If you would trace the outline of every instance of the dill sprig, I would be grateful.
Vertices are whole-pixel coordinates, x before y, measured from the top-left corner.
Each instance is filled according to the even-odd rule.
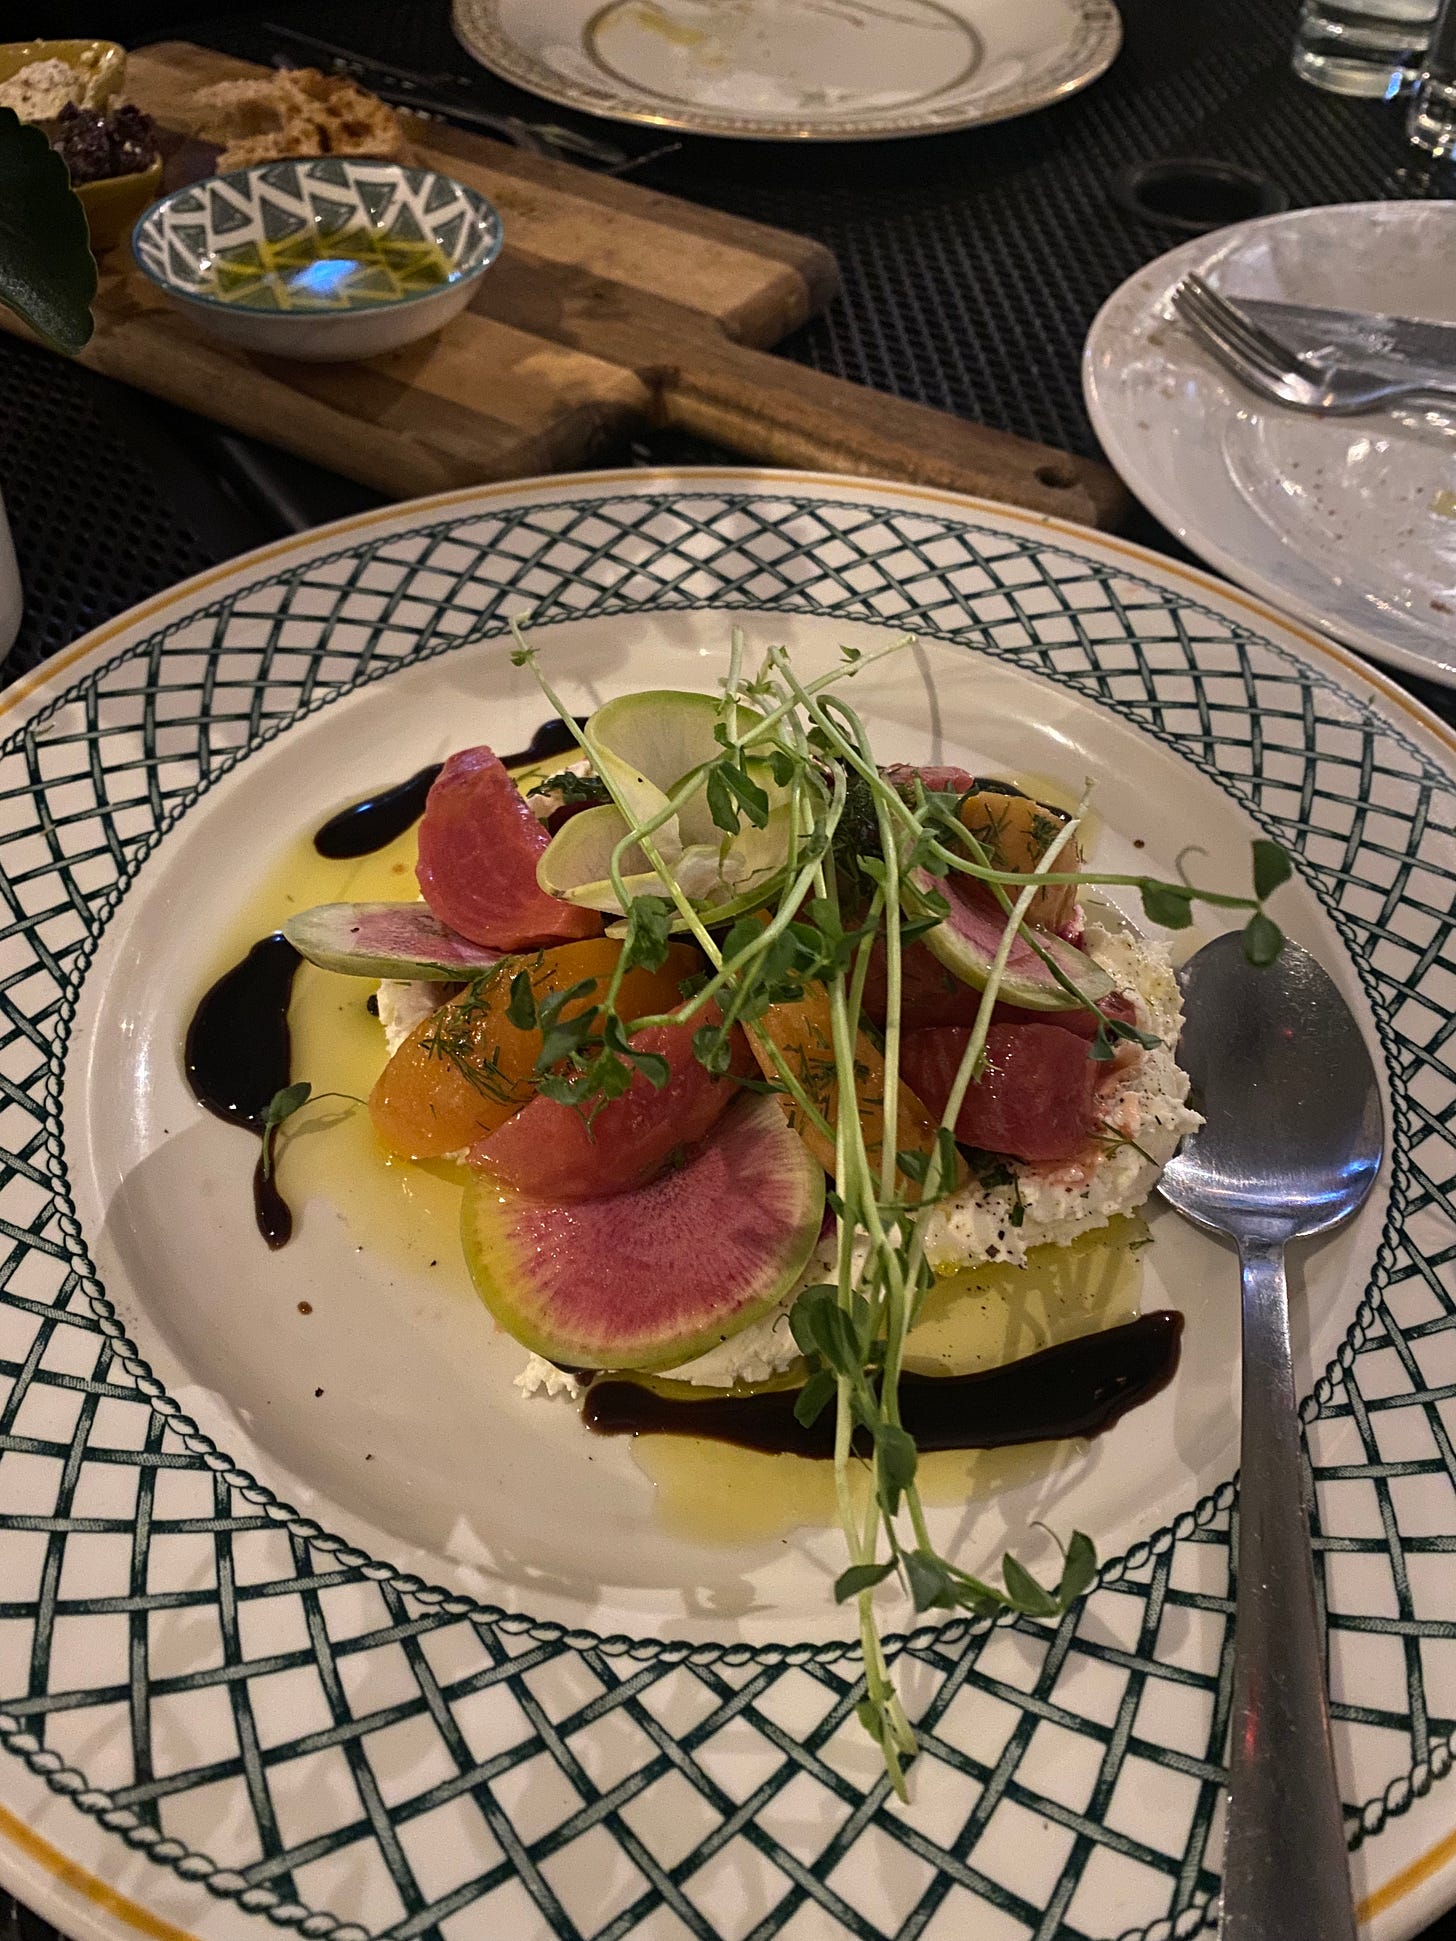
[[[624,1090],[634,1068],[666,1083],[631,1047],[632,1034],[650,1025],[685,1024],[719,1007],[694,1035],[694,1054],[712,1072],[727,1069],[731,1029],[743,1024],[774,1068],[770,1084],[834,1157],[828,1201],[835,1217],[834,1278],[801,1290],[789,1319],[808,1372],[794,1412],[807,1425],[833,1405],[836,1498],[849,1557],[834,1596],[855,1603],[866,1679],[857,1717],[881,1749],[890,1782],[902,1795],[916,1737],[899,1699],[878,1630],[873,1593],[895,1576],[917,1610],[1055,1619],[1088,1590],[1097,1572],[1094,1544],[1078,1531],[1066,1543],[1056,1584],[1044,1587],[1008,1553],[999,1587],[969,1574],[935,1547],[918,1489],[918,1450],[900,1415],[899,1384],[906,1341],[933,1276],[925,1255],[931,1217],[967,1168],[953,1133],[965,1096],[981,1070],[988,1028],[1014,943],[1024,938],[1074,1004],[1098,1018],[1089,1056],[1112,1058],[1118,1038],[1155,1045],[1148,1033],[1103,1013],[1025,920],[1038,891],[1053,885],[1134,887],[1149,919],[1174,930],[1190,924],[1194,903],[1249,912],[1243,939],[1251,962],[1272,962],[1283,937],[1263,905],[1291,872],[1286,852],[1267,840],[1253,843],[1253,895],[1242,897],[1153,878],[1056,867],[1072,847],[1084,810],[1048,818],[1037,868],[1006,870],[958,818],[956,798],[892,784],[880,773],[864,722],[836,690],[841,683],[908,644],[904,638],[872,654],[844,648],[841,665],[806,683],[783,647],[771,647],[751,678],[744,671],[744,636],[735,628],[715,731],[717,753],[679,780],[658,812],[641,820],[606,775],[600,783],[625,820],[609,871],[622,914],[623,950],[597,1006],[574,1019],[579,1044],[548,1033],[537,1080],[583,1108]],[[1005,918],[955,1080],[929,1149],[898,1145],[903,951],[950,913],[943,882],[955,874],[983,887]],[[769,819],[764,763],[787,802],[783,864],[753,909],[726,928],[683,888],[657,837],[701,789],[726,855],[746,822],[761,831]],[[628,1020],[617,1010],[623,979],[632,966],[661,967],[673,932],[686,932],[701,948],[707,967],[674,1010]],[[875,1165],[856,1103],[864,1076],[864,993],[874,948],[884,947],[887,1003],[881,1042],[883,1136]],[[788,1056],[758,1024],[771,1009],[812,998],[828,1005],[830,1043],[823,1056]],[[550,703],[589,754],[586,738],[515,623],[514,663],[530,667]],[[970,1154],[983,1183],[1018,1185],[1015,1171],[993,1155]],[[659,890],[633,897],[623,877],[645,857]],[[871,1487],[857,1499],[851,1467],[864,1456]]]

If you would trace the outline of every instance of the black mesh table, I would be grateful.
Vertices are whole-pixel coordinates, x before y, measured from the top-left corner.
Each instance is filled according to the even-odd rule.
[[[1079,354],[1094,312],[1124,277],[1181,239],[1182,232],[1129,212],[1116,191],[1121,172],[1164,157],[1203,157],[1237,164],[1269,180],[1291,205],[1456,193],[1456,169],[1434,174],[1413,162],[1395,106],[1325,97],[1294,80],[1287,67],[1296,0],[1122,0],[1128,42],[1112,71],[1083,95],[1021,122],[918,141],[798,150],[691,138],[636,172],[651,187],[819,238],[839,256],[845,293],[829,313],[782,346],[782,354],[831,373],[1081,453],[1096,453],[1080,393]],[[12,341],[0,337],[0,470],[26,589],[27,617],[6,674],[23,672],[92,626],[185,576],[255,545],[372,503],[369,493],[320,469],[270,452]],[[254,0],[208,17],[170,0],[136,0],[106,18],[128,40],[183,36],[259,61],[282,49],[265,22],[281,17],[294,28],[410,68],[473,71],[450,33],[447,0]],[[571,116],[478,72],[473,96],[481,107],[570,123]],[[98,18],[71,0],[26,14],[33,33],[96,32]],[[653,438],[610,461],[681,462],[726,456],[678,439]],[[46,1925],[0,1896],[0,1941],[50,1936]],[[1448,720],[1456,721],[1456,693],[1405,681]],[[1176,555],[1177,544],[1144,515],[1133,534]],[[1425,1941],[1456,1941],[1456,1918],[1446,1917]],[[655,145],[626,130],[624,144]]]

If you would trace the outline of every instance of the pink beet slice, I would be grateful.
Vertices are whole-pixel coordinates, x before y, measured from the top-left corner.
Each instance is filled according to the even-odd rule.
[[[1073,1033],[1046,1023],[1020,1025],[992,1024],[986,1036],[986,1063],[980,1078],[969,1086],[955,1126],[956,1139],[969,1146],[1038,1163],[1052,1163],[1069,1158],[1083,1147],[1097,1125],[1095,1102],[1099,1067],[1088,1055],[1088,1046]],[[908,1034],[902,1044],[902,1076],[915,1093],[937,1117],[944,1111],[971,1031],[956,1027],[933,1027]]]
[[[417,876],[424,899],[440,921],[478,945],[505,951],[582,939],[601,934],[600,916],[547,895],[537,883],[536,866],[550,839],[496,755],[485,746],[452,754],[431,788],[419,830]]]
[[[736,1100],[685,1160],[634,1191],[572,1202],[533,1200],[485,1174],[474,1174],[465,1196],[461,1227],[466,1259],[477,1290],[502,1326],[526,1347],[565,1367],[607,1369],[674,1367],[703,1353],[781,1302],[801,1276],[820,1234],[825,1178],[772,1097],[747,1095]]]
[[[667,1058],[671,1076],[660,1091],[639,1069],[627,1093],[601,1106],[590,1122],[582,1111],[538,1095],[495,1131],[470,1149],[470,1163],[499,1181],[538,1199],[572,1201],[619,1193],[643,1185],[659,1173],[675,1150],[694,1144],[706,1135],[738,1091],[731,1077],[713,1078],[693,1055],[692,1039],[700,1025],[718,1021],[716,1006],[708,1006],[703,1017],[684,1025],[650,1027],[632,1036],[633,1048]]]

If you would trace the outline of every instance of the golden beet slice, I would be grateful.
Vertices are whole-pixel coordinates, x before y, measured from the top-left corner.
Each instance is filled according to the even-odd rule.
[[[371,1116],[378,1138],[393,1152],[420,1159],[453,1153],[492,1133],[536,1094],[532,1075],[541,1046],[540,1031],[517,1029],[507,1014],[513,977],[525,970],[537,1003],[590,979],[594,988],[562,1009],[566,1020],[602,999],[622,949],[619,941],[601,938],[508,957],[414,1029],[384,1068],[369,1100]],[[654,973],[635,968],[624,976],[618,1007],[626,1019],[673,1009],[681,1002],[680,981],[701,968],[701,956],[689,945],[673,945],[664,966]]]
[[[777,1046],[806,1093],[832,1126],[836,1126],[839,1104],[828,992],[820,983],[806,986],[800,1000],[771,1006],[746,1032],[764,1076],[772,1080],[780,1075],[769,1044]],[[885,1066],[883,1056],[865,1032],[858,1033],[855,1051],[855,1105],[863,1130],[868,1161],[875,1176],[879,1175],[884,1136]],[[899,1083],[896,1151],[933,1152],[938,1122],[904,1082]],[[789,1094],[780,1094],[780,1103],[790,1123],[832,1179],[835,1172],[835,1141],[823,1135]],[[898,1190],[912,1200],[920,1190],[901,1173]]]

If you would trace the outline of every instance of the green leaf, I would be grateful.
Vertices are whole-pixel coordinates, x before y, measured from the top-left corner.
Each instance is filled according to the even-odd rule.
[[[1060,1607],[1056,1599],[1039,1585],[1009,1552],[1003,1559],[1003,1574],[1008,1600],[1012,1608],[1023,1614],[1036,1617],[1052,1617],[1060,1614]]]
[[[796,1421],[805,1428],[811,1427],[837,1392],[838,1380],[831,1370],[822,1368],[812,1374],[796,1398],[793,1411]]]
[[[1279,844],[1271,840],[1260,838],[1252,842],[1253,880],[1256,897],[1262,902],[1292,876],[1292,862],[1286,850]]]
[[[1152,879],[1143,879],[1140,885],[1143,909],[1149,920],[1170,929],[1188,928],[1192,921],[1191,910],[1193,891],[1176,886],[1160,883]]]
[[[916,1444],[907,1431],[893,1424],[886,1423],[881,1425],[876,1435],[876,1445],[882,1472],[892,1487],[902,1490],[907,1488],[914,1482],[918,1458]]]
[[[888,1577],[895,1568],[895,1561],[893,1557],[881,1563],[857,1565],[848,1568],[835,1580],[834,1595],[836,1602],[843,1602],[873,1588]]]
[[[627,1047],[621,1055],[632,1062],[655,1089],[660,1091],[666,1087],[671,1077],[671,1067],[667,1058],[661,1054]]]
[[[728,1071],[732,1061],[732,1048],[728,1032],[720,1024],[700,1027],[694,1034],[692,1042],[693,1053],[698,1062],[712,1075],[721,1076]]]
[[[286,1086],[275,1093],[265,1109],[263,1123],[265,1127],[277,1126],[298,1111],[308,1100],[311,1094],[311,1084],[306,1081],[299,1081]]]
[[[1103,1020],[1105,1029],[1111,1036],[1135,1042],[1145,1050],[1158,1049],[1162,1042],[1156,1034],[1142,1029],[1120,1019],[1108,1017]]]
[[[767,828],[770,814],[770,801],[766,790],[749,775],[745,767],[729,767],[725,777],[745,813],[756,828]]]
[[[666,898],[644,895],[633,898],[629,906],[624,951],[627,967],[640,966],[650,971],[657,971],[665,963],[668,955],[671,923],[676,912]]]
[[[834,1305],[837,1300],[837,1290],[829,1284],[820,1283],[804,1288],[794,1302],[789,1313],[790,1330],[802,1354],[819,1356],[821,1335],[818,1311],[821,1307]]]
[[[706,780],[706,801],[712,821],[716,827],[731,835],[736,834],[740,828],[741,816],[725,778],[724,765],[719,763],[709,770]]]
[[[930,1166],[931,1155],[918,1149],[898,1149],[896,1153],[896,1166],[906,1177],[918,1184],[923,1185]]]
[[[82,351],[94,329],[90,309],[97,287],[96,264],[91,256],[84,208],[71,188],[67,167],[39,128],[21,124],[14,111],[0,107],[0,301],[54,348],[72,356]]]
[[[507,1018],[515,1028],[523,1032],[534,1030],[537,1023],[537,1009],[531,979],[527,972],[521,971],[513,976],[510,987],[510,995],[506,1010]]]
[[[903,1560],[915,1609],[921,1611],[933,1608],[955,1608],[960,1601],[958,1590],[944,1562],[931,1552],[917,1550],[905,1553]]]
[[[1094,1543],[1084,1532],[1075,1531],[1067,1545],[1062,1572],[1055,1598],[1063,1610],[1086,1592],[1094,1580],[1097,1572],[1097,1558]]]
[[[1243,947],[1246,960],[1255,967],[1265,968],[1273,964],[1281,952],[1284,940],[1282,931],[1261,909],[1250,918],[1243,931]]]

